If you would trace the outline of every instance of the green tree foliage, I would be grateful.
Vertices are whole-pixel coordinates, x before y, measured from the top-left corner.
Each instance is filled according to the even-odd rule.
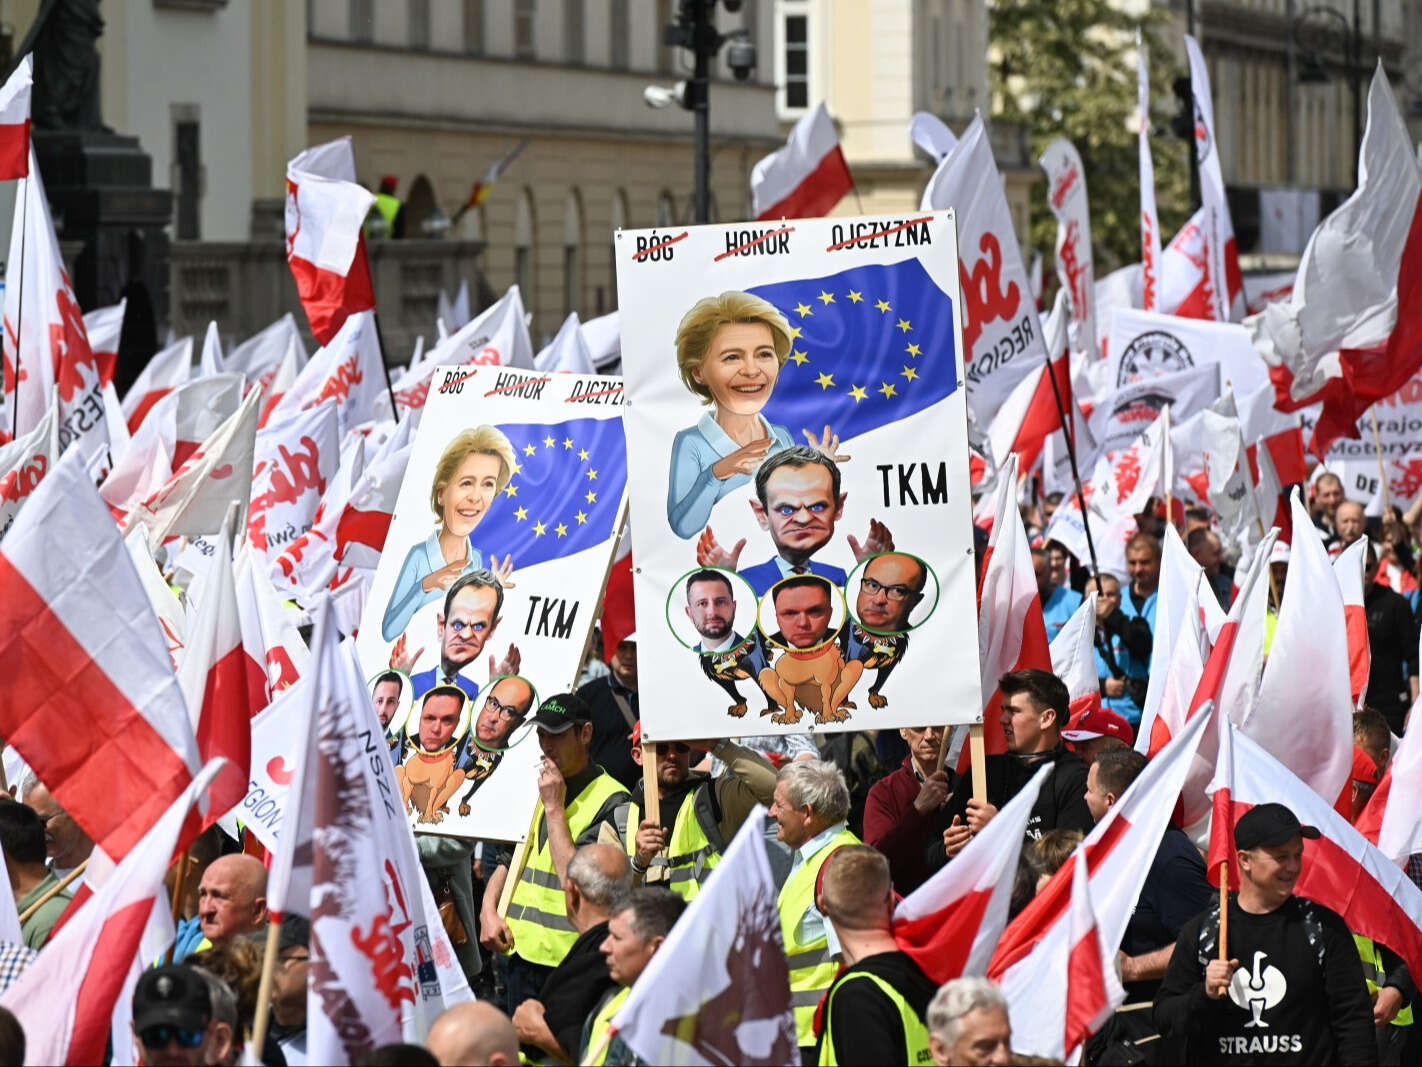
[[[989,5],[995,115],[1026,125],[1034,159],[1059,136],[1072,141],[1083,161],[1090,206],[1097,277],[1140,258],[1138,144],[1134,118],[1136,106],[1135,31],[1140,28],[1148,51],[1151,87],[1152,153],[1163,246],[1189,216],[1189,175],[1185,144],[1170,132],[1170,122],[1178,108],[1171,83],[1184,72],[1165,43],[1176,33],[1168,13],[1152,5],[1144,15],[1128,14],[1110,0],[993,0]],[[1057,225],[1047,203],[1045,181],[1032,199],[1031,241],[1050,263]]]

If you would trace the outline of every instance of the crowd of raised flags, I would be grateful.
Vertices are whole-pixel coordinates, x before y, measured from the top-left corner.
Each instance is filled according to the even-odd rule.
[[[1357,191],[1317,228],[1293,279],[1247,317],[1202,56],[1187,38],[1201,144],[1201,211],[1162,248],[1145,123],[1140,138],[1142,263],[1095,282],[1085,172],[1073,146],[1059,140],[1042,157],[1058,233],[1059,299],[1045,316],[1016,239],[981,117],[957,137],[930,116],[915,116],[911,135],[937,162],[922,208],[957,210],[980,561],[978,621],[985,752],[1004,752],[998,678],[1022,667],[1054,670],[1067,684],[1075,714],[1099,705],[1094,591],[1049,644],[1022,506],[1057,492],[1065,497],[1039,537],[1065,546],[1080,565],[1120,574],[1140,515],[1164,508],[1164,545],[1148,683],[1135,744],[1151,764],[1015,920],[1007,912],[1028,813],[1047,774],[1041,771],[955,859],[896,907],[894,937],[935,981],[985,974],[1007,995],[1017,1049],[1069,1061],[1125,998],[1113,960],[1160,838],[1172,819],[1208,851],[1212,876],[1233,879],[1230,828],[1244,809],[1278,799],[1321,831],[1297,888],[1422,971],[1422,893],[1401,868],[1422,846],[1422,731],[1408,731],[1356,827],[1347,818],[1353,719],[1368,680],[1361,544],[1329,560],[1298,487],[1336,439],[1359,436],[1359,418],[1422,370],[1422,172],[1382,70],[1372,79]],[[347,644],[360,617],[436,366],[482,364],[585,373],[616,363],[617,315],[585,323],[571,314],[545,349],[535,353],[518,287],[471,316],[467,289],[442,299],[437,341],[399,368],[383,350],[361,227],[373,198],[357,184],[349,139],[307,149],[288,164],[287,257],[318,351],[309,355],[290,315],[225,353],[214,323],[199,348],[183,337],[155,353],[122,398],[112,384],[124,306],[79,315],[28,141],[28,59],[0,93],[0,178],[20,181],[5,293],[5,437],[0,462],[0,734],[97,845],[68,917],[28,971],[0,999],[24,1024],[34,1062],[90,1063],[127,1047],[127,1004],[140,971],[174,936],[163,876],[173,857],[241,801],[251,772],[253,719],[282,698],[293,796],[270,854],[272,914],[310,915],[319,897],[329,938],[388,921],[394,957],[429,959],[429,972],[390,975],[369,952],[333,950],[323,982],[338,984],[372,1044],[421,1040],[438,1010],[468,998],[403,818],[389,815],[390,765],[363,757],[370,701]],[[755,833],[739,837],[613,1020],[616,1033],[647,1062],[710,1062],[671,1022],[696,1016],[713,994],[697,961],[735,958],[725,944],[776,891]],[[1115,449],[1096,437],[1123,387],[1110,373],[1114,312],[1150,312],[1182,331],[1229,322],[1250,347],[1229,349],[1203,397],[1165,406]],[[819,105],[751,175],[757,218],[827,213],[853,188],[828,111]],[[1239,566],[1226,612],[1174,528],[1186,506],[1207,509]],[[348,1036],[312,985],[311,1062],[348,1062]],[[1285,597],[1271,608],[1270,562],[1276,542],[1291,542]],[[608,586],[606,618],[631,611],[625,553]],[[946,756],[970,781],[972,748],[960,729]],[[752,1063],[765,1035],[747,1023],[734,1053]],[[1271,383],[1240,395],[1227,384],[1263,373]],[[1301,412],[1319,405],[1307,441]],[[766,1019],[789,1015],[789,993]],[[1266,657],[1266,615],[1278,617]]]

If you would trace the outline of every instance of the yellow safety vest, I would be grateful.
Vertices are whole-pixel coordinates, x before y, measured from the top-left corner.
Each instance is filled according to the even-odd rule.
[[[396,218],[401,207],[401,202],[396,196],[385,193],[376,193],[375,198],[374,209],[384,221],[385,227],[385,237],[393,236],[393,229]]]
[[[898,1009],[901,1018],[909,1065],[927,1065],[933,1062],[929,1046],[929,1033],[924,1021],[890,983],[878,976],[867,972],[857,972],[847,975],[830,993],[824,1018],[824,1029],[819,1050],[818,1063],[822,1067],[837,1067],[838,1063],[829,1022],[834,996],[844,984],[857,978],[866,978],[872,981]]]
[[[630,993],[630,987],[623,987],[610,997],[594,1017],[590,1027],[587,1045],[582,1051],[581,1063],[600,1067],[605,1063],[610,1041],[603,1042],[602,1038],[609,1031],[612,1017],[625,1001]],[[597,1055],[588,1059],[589,1052],[597,1048]]]
[[[536,805],[527,848],[527,858],[511,896],[506,921],[514,939],[513,953],[530,963],[552,967],[561,962],[576,940],[578,933],[566,916],[566,903],[562,884],[556,872],[546,831],[546,814],[540,799]],[[626,790],[603,770],[565,809],[570,834],[575,842],[591,825],[593,820],[606,802]]]
[[[1380,949],[1372,939],[1354,932],[1353,937],[1362,962],[1364,975],[1370,996],[1375,996],[1385,983],[1386,975]],[[1413,1009],[1411,1005],[1405,1005],[1392,1020],[1391,1025],[1402,1027],[1413,1025]]]
[[[721,856],[709,840],[696,815],[696,798],[702,788],[714,788],[711,782],[685,795],[675,818],[665,855],[660,854],[653,858],[650,866],[668,868],[666,878],[656,883],[667,887],[689,902],[697,895],[709,872],[719,864]],[[628,821],[625,833],[627,855],[633,857],[636,851],[635,843],[636,833],[641,820],[640,810],[634,802],[629,805]]]
[[[778,895],[778,907],[789,972],[792,1005],[796,1026],[798,1045],[810,1048],[816,1044],[813,1024],[815,1012],[820,1000],[837,975],[838,967],[831,958],[824,934],[809,943],[799,941],[799,925],[806,911],[815,904],[814,895],[820,869],[831,853],[839,847],[861,843],[857,837],[846,829],[841,831],[790,876]]]

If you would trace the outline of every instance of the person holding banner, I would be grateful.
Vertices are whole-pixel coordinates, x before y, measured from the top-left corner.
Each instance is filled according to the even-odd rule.
[[[1280,803],[1255,805],[1237,820],[1233,835],[1239,879],[1239,892],[1230,895],[1225,952],[1218,951],[1222,927],[1218,900],[1182,928],[1155,1003],[1153,1017],[1162,1034],[1184,1037],[1188,1063],[1315,1063],[1378,1064],[1373,1011],[1354,940],[1340,916],[1331,909],[1292,894],[1302,868],[1306,840],[1319,839],[1317,827],[1301,825],[1292,811]]]
[[[613,836],[629,855],[634,881],[664,885],[688,901],[697,895],[726,848],[756,805],[771,803],[776,785],[776,771],[766,758],[725,738],[709,743],[659,742],[652,746],[655,751],[659,820],[645,818],[645,778],[637,783],[630,802],[615,809],[612,822],[605,825],[603,836]],[[706,748],[726,769],[716,777],[690,771],[693,751]],[[640,721],[631,734],[632,759],[641,767],[645,756]]]
[[[676,337],[677,372],[688,389],[712,407],[695,425],[679,432],[673,440],[667,504],[668,525],[683,539],[690,539],[706,526],[716,502],[747,483],[765,457],[794,445],[788,429],[771,424],[761,413],[791,352],[792,331],[783,314],[763,298],[744,292],[730,291],[698,301],[680,322]],[[810,444],[834,455],[839,442],[827,425],[820,439],[807,429],[803,433]]]
[[[578,935],[566,916],[565,884],[568,865],[577,846],[596,842],[601,823],[608,819],[616,807],[629,799],[627,791],[590,758],[593,725],[588,705],[573,692],[544,699],[534,718],[543,755],[538,780],[539,798],[535,806],[527,844],[528,853],[510,898],[506,918],[499,913],[499,901],[512,864],[513,849],[505,849],[486,884],[480,916],[480,942],[487,950],[508,953],[507,1004],[511,1014],[525,999],[536,998],[546,980],[572,947]]]
[[[840,949],[833,931],[816,903],[815,892],[820,871],[831,855],[841,847],[862,843],[846,826],[850,808],[850,796],[843,772],[836,765],[819,759],[790,763],[779,771],[769,815],[777,824],[777,839],[792,851],[790,872],[778,895],[778,908],[787,959],[798,1044],[805,1064],[817,1063],[814,1021],[817,1005],[836,977],[838,968],[833,959]]]
[[[868,845],[851,845],[835,851],[825,863],[816,897],[818,907],[831,923],[846,967],[835,979],[824,999],[823,1025],[819,1034],[818,1065],[929,1064],[931,1039],[924,1018],[938,987],[908,954],[899,949],[890,927],[895,903],[887,858]]]
[[[436,466],[429,503],[440,525],[425,541],[412,547],[401,566],[380,627],[385,641],[394,641],[401,636],[419,609],[441,597],[459,577],[484,568],[483,554],[471,543],[471,535],[510,480],[517,467],[513,445],[499,428],[485,425],[462,431],[447,445]],[[492,569],[504,585],[512,572],[511,558],[490,557]]]

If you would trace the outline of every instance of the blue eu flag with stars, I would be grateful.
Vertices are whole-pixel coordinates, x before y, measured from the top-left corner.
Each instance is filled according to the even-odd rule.
[[[954,346],[952,299],[936,285],[916,258],[894,264],[861,266],[828,276],[760,286],[749,290],[779,308],[789,321],[793,338],[791,351],[763,413],[770,422],[785,426],[798,441],[802,428],[817,432],[826,424],[844,441],[922,410],[947,397],[959,387]]]
[[[612,534],[626,483],[626,455],[621,419],[586,419],[547,424],[500,424],[514,448],[517,465],[510,480],[482,523],[471,534],[471,540],[484,556],[512,554],[515,570],[567,556],[601,544]]]

